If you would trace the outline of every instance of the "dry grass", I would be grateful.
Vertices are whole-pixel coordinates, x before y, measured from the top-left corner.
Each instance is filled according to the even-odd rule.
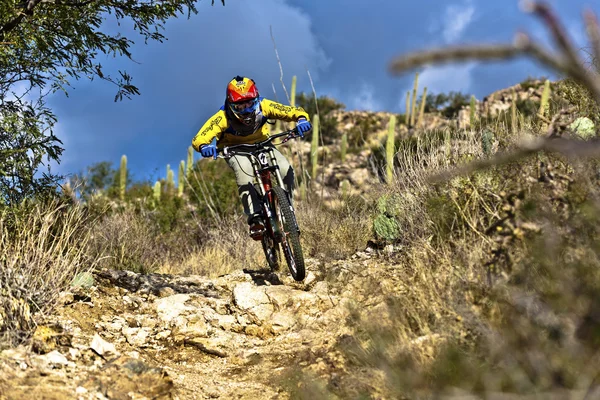
[[[540,393],[559,395],[565,393],[594,397],[600,369],[597,356],[600,321],[596,311],[600,278],[598,273],[600,200],[596,160],[576,161],[549,154],[538,154],[500,166],[455,177],[445,182],[431,183],[431,177],[456,169],[463,163],[495,156],[493,152],[511,148],[520,138],[504,121],[484,128],[493,133],[492,151],[485,153],[482,144],[483,131],[464,131],[448,135],[443,132],[423,132],[420,138],[406,139],[399,143],[398,161],[394,185],[380,185],[373,194],[387,200],[385,210],[400,226],[400,235],[395,239],[396,250],[381,257],[379,268],[362,271],[360,282],[349,282],[332,277],[331,284],[369,294],[366,300],[360,300],[349,322],[355,331],[351,337],[340,338],[338,345],[347,361],[334,385],[321,382],[319,391],[345,398],[370,397],[375,391],[387,398],[443,398],[455,393],[485,397],[492,394],[511,393],[524,396]],[[530,122],[526,121],[525,130],[534,135],[543,134]]]
[[[260,242],[254,241],[249,237],[244,216],[234,216],[227,218],[223,218],[217,227],[211,228],[207,233],[207,240],[197,247],[196,251],[192,252],[182,260],[171,261],[167,259],[160,267],[158,272],[165,273],[189,275],[193,274],[216,277],[242,269],[260,269],[266,267],[266,263]]]
[[[161,251],[161,239],[157,227],[143,216],[130,210],[125,210],[118,212],[108,213],[94,226],[88,249],[90,256],[97,260],[99,268],[127,269],[137,272],[153,272],[166,256]]]
[[[304,255],[308,257],[317,257],[323,259],[338,259],[348,257],[357,251],[365,249],[368,241],[372,237],[371,230],[371,212],[368,200],[358,197],[340,198],[339,202],[329,201],[333,206],[329,207],[322,204],[315,194],[311,200],[296,202],[296,212],[301,231],[301,239]]]
[[[82,208],[54,202],[43,204],[37,204],[30,208],[26,206],[3,211],[0,216],[0,339],[15,344],[27,338],[35,327],[37,318],[53,311],[60,292],[68,287],[75,274],[93,268],[94,264],[86,252],[86,245],[89,240],[88,221]]]

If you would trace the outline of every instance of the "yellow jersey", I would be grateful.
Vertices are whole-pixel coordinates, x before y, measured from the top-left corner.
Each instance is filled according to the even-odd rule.
[[[266,124],[268,119],[274,119],[289,122],[297,121],[301,117],[305,118],[310,121],[308,113],[301,107],[294,107],[286,105],[263,98],[259,98],[260,102],[256,117],[256,121],[254,126],[246,126],[236,119],[228,109],[224,106],[210,118],[204,124],[193,138],[192,143],[193,148],[198,152],[202,145],[211,143],[216,136],[217,140],[217,147],[222,148],[229,145],[240,144],[250,144],[258,142],[268,138],[269,134],[269,130]]]

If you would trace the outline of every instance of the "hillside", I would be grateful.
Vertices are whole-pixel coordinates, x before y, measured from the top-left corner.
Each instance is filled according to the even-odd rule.
[[[183,260],[169,259],[155,270],[134,267],[120,269],[98,266],[59,294],[56,308],[45,315],[36,314],[32,339],[0,352],[0,399],[24,399],[34,393],[38,399],[145,399],[428,398],[565,398],[569,396],[600,396],[596,382],[600,369],[594,349],[598,342],[597,290],[600,286],[598,247],[598,168],[596,159],[571,159],[549,152],[540,152],[457,174],[457,167],[475,160],[489,160],[515,148],[525,138],[544,137],[551,128],[585,143],[570,123],[582,113],[561,113],[560,82],[553,82],[548,114],[561,116],[546,127],[536,119],[543,92],[544,81],[529,81],[493,94],[475,104],[477,120],[469,120],[469,106],[463,106],[455,118],[443,118],[438,111],[424,114],[422,127],[406,126],[399,114],[393,131],[394,159],[393,181],[386,183],[384,151],[391,114],[336,110],[329,116],[336,120],[336,132],[320,150],[322,168],[296,200],[309,276],[301,283],[294,282],[285,269],[275,277],[260,268],[264,265],[258,245],[246,239],[239,218],[195,232],[189,225],[173,228],[173,238],[183,240],[183,232],[201,235],[202,248],[193,248]],[[122,235],[123,247],[143,238],[144,231],[128,232],[126,228],[158,214],[158,208],[143,213],[143,200],[130,206],[117,206],[98,224],[90,243],[110,236],[109,227]],[[291,145],[288,154],[298,163],[311,157],[310,141]],[[343,134],[361,135],[342,163],[340,149]],[[159,251],[176,253],[184,245],[168,242]],[[139,258],[149,264],[151,243],[142,248]],[[25,320],[16,305],[1,308]],[[208,258],[194,258],[209,246],[215,249]]]

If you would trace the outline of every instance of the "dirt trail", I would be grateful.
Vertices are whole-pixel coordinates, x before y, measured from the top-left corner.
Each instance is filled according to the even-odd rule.
[[[348,315],[348,302],[359,300],[361,296],[352,285],[335,289],[325,280],[320,271],[325,269],[314,260],[308,260],[308,277],[302,284],[294,282],[285,271],[279,274],[281,279],[259,272],[241,271],[215,279],[194,276],[142,275],[121,271],[104,271],[96,276],[95,287],[63,295],[59,314],[38,327],[32,346],[0,351],[0,399],[26,399],[34,394],[37,399],[201,399],[215,398],[272,399],[289,398],[290,389],[297,386],[298,372],[315,374],[335,380],[337,371],[343,370],[342,356],[335,349],[336,342],[348,332],[345,321]],[[367,268],[372,262],[370,254],[362,252],[352,260],[355,268]],[[341,276],[351,275],[349,263],[341,261],[327,267]]]

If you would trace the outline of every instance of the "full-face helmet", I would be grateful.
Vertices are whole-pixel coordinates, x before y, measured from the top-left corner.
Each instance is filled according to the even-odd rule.
[[[255,122],[256,116],[259,109],[259,94],[254,81],[250,78],[237,76],[228,83],[226,93],[226,102],[228,107],[236,118],[246,125],[253,125]]]

